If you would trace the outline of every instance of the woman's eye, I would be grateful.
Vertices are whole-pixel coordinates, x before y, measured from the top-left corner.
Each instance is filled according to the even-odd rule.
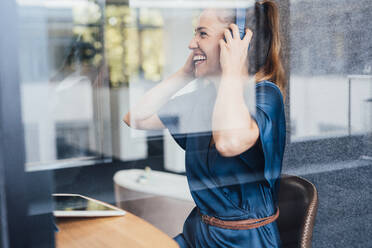
[[[202,37],[207,35],[208,34],[204,32],[200,32],[200,34]]]

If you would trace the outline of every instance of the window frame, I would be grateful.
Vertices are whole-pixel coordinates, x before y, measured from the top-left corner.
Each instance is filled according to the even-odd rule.
[[[0,186],[0,203],[1,223],[0,228],[1,234],[1,241],[0,246],[5,248],[12,247],[31,247],[35,246],[54,247],[53,217],[52,214],[52,204],[50,192],[52,188],[51,172],[27,173],[25,170],[25,153],[24,132],[22,122],[22,118],[20,96],[20,83],[18,57],[18,44],[19,36],[18,32],[17,5],[16,0],[5,0],[0,2],[0,30],[7,34],[0,37],[0,83]]]

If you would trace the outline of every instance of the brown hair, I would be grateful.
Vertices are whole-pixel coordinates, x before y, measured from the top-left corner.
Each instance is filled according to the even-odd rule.
[[[285,95],[286,80],[280,53],[281,53],[281,47],[279,27],[279,17],[278,8],[275,2],[271,0],[264,0],[262,1],[256,2],[254,6],[247,9],[246,18],[246,28],[252,29],[253,35],[250,45],[248,61],[249,66],[247,71],[251,75],[255,75],[256,82],[267,80],[276,84],[280,89],[284,97]],[[226,23],[234,23],[236,18],[235,11],[230,10],[228,15],[223,15],[222,21]]]

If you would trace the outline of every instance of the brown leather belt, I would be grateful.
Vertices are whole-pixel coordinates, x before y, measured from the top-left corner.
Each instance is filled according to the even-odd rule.
[[[230,220],[228,221],[222,220],[215,217],[210,216],[199,213],[201,216],[203,222],[209,225],[227,229],[242,230],[252,229],[260,227],[266,225],[275,221],[279,216],[279,208],[278,208],[275,214],[271,216],[266,217],[257,219],[235,220],[235,221]]]

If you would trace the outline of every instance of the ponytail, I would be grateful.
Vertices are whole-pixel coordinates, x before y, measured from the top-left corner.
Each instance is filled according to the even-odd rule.
[[[265,37],[269,44],[267,44],[267,49],[265,49],[266,42],[262,42],[260,39],[256,39],[257,46],[258,50],[255,52],[259,55],[263,55],[262,52],[266,52],[265,57],[265,61],[262,66],[261,65],[256,73],[256,81],[261,81],[266,80],[274,82],[280,89],[284,97],[285,95],[286,81],[280,53],[281,51],[281,45],[279,27],[279,17],[278,8],[274,1],[269,0],[265,0],[260,2],[256,2],[256,15],[263,15],[263,18],[260,16],[256,19],[263,23],[256,23],[256,26],[258,26],[258,32],[263,31],[264,36],[268,36],[260,38],[265,40]],[[265,51],[259,51],[261,50],[267,50]],[[260,47],[263,46],[263,49]]]
[[[281,52],[281,46],[279,28],[279,16],[277,4],[272,0],[263,0],[255,3],[254,7],[247,8],[246,19],[246,27],[252,30],[253,36],[250,45],[248,60],[248,73],[255,76],[256,82],[267,80],[276,84],[281,91],[283,96],[285,97],[285,92],[286,82],[284,70],[282,64],[280,52]],[[222,22],[229,23],[234,23],[236,18],[236,12],[232,10],[219,13],[219,18]]]

